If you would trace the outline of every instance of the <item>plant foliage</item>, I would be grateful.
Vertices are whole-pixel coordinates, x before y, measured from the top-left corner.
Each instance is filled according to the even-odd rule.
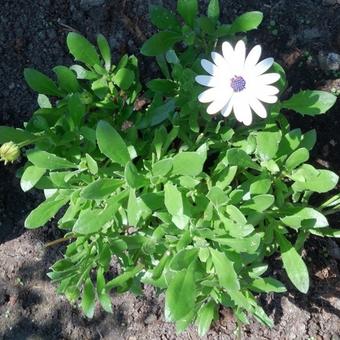
[[[262,20],[262,12],[248,12],[238,17],[230,24],[220,24],[219,19],[220,9],[218,0],[211,0],[205,16],[198,16],[197,0],[178,0],[177,13],[159,6],[151,7],[151,22],[161,30],[147,40],[140,50],[144,56],[155,56],[163,76],[149,82],[145,88],[140,85],[137,57],[124,55],[116,65],[112,63],[109,45],[102,35],[98,36],[97,47],[77,33],[68,33],[67,47],[77,63],[71,67],[59,66],[54,68],[55,80],[34,69],[26,69],[24,75],[29,86],[38,93],[38,108],[23,130],[0,126],[0,141],[16,143],[28,160],[19,172],[22,190],[27,191],[36,188],[44,191],[46,200],[31,212],[24,223],[30,229],[41,227],[57,215],[59,229],[65,230],[65,238],[70,240],[63,258],[53,265],[48,275],[58,286],[58,292],[64,294],[72,302],[79,302],[86,316],[93,317],[96,299],[105,311],[111,312],[110,291],[124,292],[128,290],[139,293],[143,284],[150,284],[165,292],[165,313],[167,320],[175,322],[179,332],[193,322],[197,324],[200,335],[204,335],[218,315],[218,309],[221,304],[233,310],[236,318],[246,324],[248,313],[270,327],[272,323],[256,300],[258,292],[285,292],[284,284],[268,274],[268,257],[278,253],[289,279],[300,292],[307,293],[309,286],[308,271],[300,251],[306,238],[311,234],[322,236],[339,236],[339,231],[330,228],[326,216],[340,209],[340,195],[331,196],[321,205],[321,194],[334,190],[339,177],[329,170],[317,169],[309,162],[310,152],[316,141],[315,131],[292,130],[284,114],[284,109],[290,109],[304,115],[318,115],[326,112],[336,101],[333,95],[319,91],[303,91],[284,101],[271,106],[267,120],[256,121],[249,129],[240,125],[233,119],[211,119],[196,98],[201,89],[193,78],[201,71],[199,60],[219,44],[221,38],[233,41],[234,35],[256,29]],[[273,68],[281,74],[280,86],[283,91],[286,86],[284,71],[277,63]],[[112,276],[111,265],[113,259],[119,264],[120,274]]]

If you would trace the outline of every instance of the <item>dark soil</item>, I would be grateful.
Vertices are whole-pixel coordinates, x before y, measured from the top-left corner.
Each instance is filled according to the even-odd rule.
[[[62,255],[62,247],[44,248],[45,243],[61,236],[53,225],[34,231],[25,231],[23,227],[24,218],[33,207],[37,205],[41,197],[38,192],[22,193],[15,175],[18,164],[5,167],[0,163],[0,339],[198,339],[197,333],[193,327],[177,337],[173,325],[165,323],[163,315],[163,297],[158,295],[149,287],[145,287],[145,296],[139,297],[128,294],[113,296],[114,313],[110,315],[97,311],[93,320],[87,320],[75,306],[71,306],[64,298],[56,294],[55,289],[46,276],[49,266]],[[36,96],[26,86],[23,79],[23,68],[34,67],[51,75],[52,66],[72,63],[65,46],[65,37],[69,30],[77,30],[92,40],[99,31],[108,37],[116,59],[125,52],[138,54],[138,49],[142,43],[153,31],[147,17],[149,3],[162,4],[174,8],[176,0],[124,0],[120,1],[98,0],[17,0],[1,0],[0,11],[0,125],[22,126],[36,107]],[[249,1],[221,0],[223,21],[227,22],[248,9],[264,11],[265,19],[260,30],[249,34],[249,44],[262,43],[266,55],[271,55],[286,68],[290,86],[287,91],[288,95],[302,88],[325,89],[340,93],[340,65],[334,70],[334,65],[325,64],[325,57],[330,53],[340,53],[340,6],[338,0],[259,0]],[[299,294],[289,283],[281,270],[276,270],[275,275],[289,286],[289,293],[282,295],[261,295],[262,304],[275,322],[275,327],[270,330],[253,321],[241,331],[246,339],[340,339],[340,299],[339,268],[339,248],[336,242],[316,238],[309,240],[304,251],[310,271],[312,285],[308,295]],[[313,155],[313,161],[340,174],[339,133],[340,124],[339,103],[326,115],[315,118],[300,118],[295,114],[287,113],[289,120],[304,131],[315,127],[318,133],[318,144]],[[235,322],[227,310],[221,309],[220,319],[208,333],[206,339],[235,339],[237,332]],[[143,77],[147,77],[155,71],[148,62],[141,65]],[[331,222],[336,228],[340,218],[335,217]],[[206,1],[199,1],[203,12],[206,7]]]

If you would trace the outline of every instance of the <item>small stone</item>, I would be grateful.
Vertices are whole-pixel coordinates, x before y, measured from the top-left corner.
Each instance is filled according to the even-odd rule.
[[[338,71],[340,68],[340,55],[336,53],[333,52],[326,54],[322,52],[320,52],[318,57],[321,69],[325,71]]]
[[[151,314],[149,315],[148,315],[144,321],[145,324],[147,325],[153,323],[157,320],[157,318],[155,314]]]
[[[309,28],[304,30],[303,32],[303,36],[304,40],[309,41],[313,40],[321,37],[321,33],[318,28],[314,27],[315,28]]]
[[[88,10],[94,7],[102,6],[105,2],[105,0],[81,0],[80,3],[80,5],[81,9],[86,10]]]

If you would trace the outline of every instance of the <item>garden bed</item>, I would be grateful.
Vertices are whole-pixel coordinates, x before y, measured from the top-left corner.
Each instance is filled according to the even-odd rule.
[[[123,339],[194,339],[198,337],[193,327],[176,337],[173,325],[163,322],[163,296],[158,297],[152,289],[145,287],[145,297],[135,297],[130,294],[113,296],[113,316],[97,311],[94,319],[90,321],[83,317],[77,308],[70,306],[64,298],[58,296],[46,275],[49,267],[55,260],[61,257],[60,246],[45,249],[44,244],[61,236],[60,232],[52,226],[38,231],[25,231],[23,227],[24,218],[40,200],[40,196],[34,192],[23,194],[15,177],[16,164],[5,168],[0,166],[0,212],[1,216],[0,251],[0,334],[6,339],[24,339],[30,337],[56,339],[94,338]],[[53,1],[40,0],[33,3],[5,1],[0,9],[1,24],[0,51],[2,55],[0,77],[1,125],[13,125],[19,127],[29,118],[36,105],[35,96],[23,82],[23,67],[34,67],[47,73],[56,64],[72,64],[64,47],[65,35],[74,28],[92,40],[99,31],[107,36],[116,58],[123,52],[136,53],[144,40],[152,33],[152,28],[146,19],[148,3],[144,1],[123,1],[119,2],[99,1]],[[340,7],[333,1],[298,1],[254,1],[249,4],[229,0],[223,1],[222,12],[225,23],[247,10],[261,10],[266,17],[260,29],[248,35],[251,43],[262,43],[266,55],[272,55],[286,67],[290,94],[302,88],[321,89],[340,92],[339,72],[333,70],[325,58],[330,52],[337,53],[340,49],[340,28],[336,26],[340,18]],[[291,288],[287,294],[262,297],[263,306],[276,323],[272,331],[254,322],[243,328],[244,338],[292,339],[323,338],[327,339],[340,335],[339,270],[337,260],[339,249],[334,241],[313,238],[306,245],[306,261],[310,270],[312,285],[308,295],[299,294],[287,281],[283,272],[277,271],[275,275]],[[339,103],[326,115],[315,118],[300,118],[293,114],[287,114],[290,121],[304,131],[314,128],[318,131],[318,143],[313,155],[314,163],[339,173],[340,167],[339,142]],[[236,338],[236,324],[227,310],[221,310],[220,318],[206,338],[217,339]],[[148,63],[142,64],[142,76],[147,79],[158,70]],[[150,1],[174,7],[175,1]],[[331,225],[336,228],[339,218],[335,216]],[[202,8],[206,8],[206,1],[201,1]],[[272,266],[275,271],[275,257]]]

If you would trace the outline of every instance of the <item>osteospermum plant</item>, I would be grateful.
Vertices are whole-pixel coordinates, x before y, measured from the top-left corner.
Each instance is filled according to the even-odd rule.
[[[230,24],[220,24],[218,0],[210,0],[206,16],[198,16],[197,0],[177,0],[177,14],[159,6],[151,7],[150,20],[161,30],[143,44],[141,51],[144,55],[154,57],[160,68],[160,77],[150,81],[144,86],[139,82],[138,62],[134,56],[123,56],[116,65],[112,63],[109,45],[101,34],[97,39],[97,47],[76,32],[69,33],[66,43],[77,64],[54,67],[55,80],[33,69],[25,69],[25,78],[29,86],[38,93],[38,109],[23,129],[0,126],[0,157],[5,163],[15,161],[21,154],[27,161],[18,172],[22,189],[26,191],[36,188],[44,191],[45,200],[26,217],[25,226],[30,229],[41,227],[54,217],[65,236],[60,240],[53,240],[50,245],[64,241],[66,245],[64,256],[52,266],[49,276],[71,303],[79,304],[87,317],[94,316],[96,300],[106,312],[112,312],[110,291],[142,293],[142,284],[150,284],[165,294],[165,317],[176,324],[177,331],[182,331],[191,323],[197,324],[200,336],[205,334],[213,321],[217,319],[220,305],[232,309],[239,324],[248,322],[249,315],[271,327],[273,323],[256,300],[259,292],[286,292],[285,284],[271,275],[270,257],[279,256],[287,276],[297,290],[307,294],[309,286],[308,270],[300,251],[309,235],[339,237],[339,231],[330,227],[327,216],[340,210],[340,195],[331,191],[337,187],[338,175],[326,169],[317,169],[309,162],[310,153],[316,141],[316,130],[291,129],[285,115],[287,109],[303,115],[315,116],[326,112],[335,103],[336,97],[323,91],[304,90],[283,101],[278,100],[287,86],[284,71],[271,57],[261,61],[261,47],[246,43],[245,32],[257,28],[263,19],[260,12],[248,12],[238,17]]]

